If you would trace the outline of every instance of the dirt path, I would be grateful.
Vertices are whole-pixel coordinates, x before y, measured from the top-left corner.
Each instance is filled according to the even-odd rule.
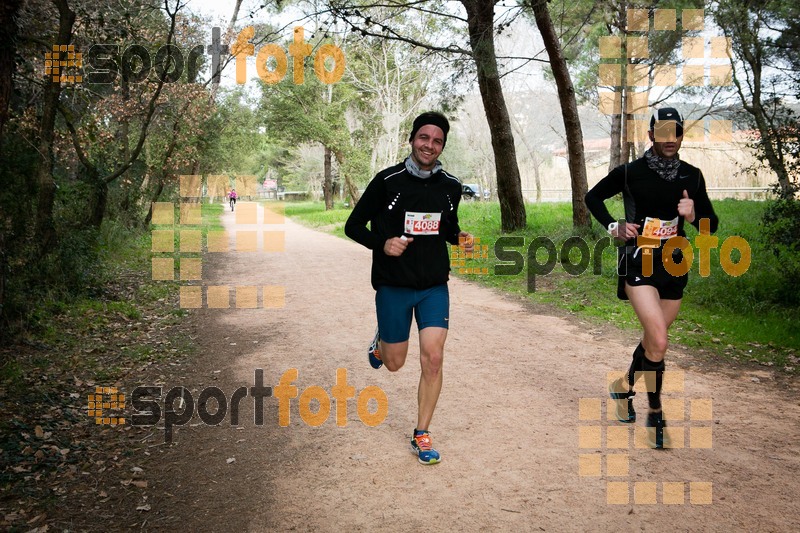
[[[687,418],[672,423],[673,432],[685,434],[685,448],[662,451],[637,448],[633,428],[606,419],[606,374],[624,368],[634,339],[611,328],[601,332],[574,319],[538,315],[522,302],[455,278],[451,283],[451,326],[445,357],[445,384],[431,430],[444,462],[431,468],[419,465],[406,444],[415,423],[418,364],[414,355],[398,374],[369,368],[364,351],[375,329],[373,291],[369,284],[370,252],[356,244],[288,222],[265,229],[285,231],[285,253],[232,253],[206,256],[204,284],[285,286],[285,307],[278,309],[203,309],[192,316],[202,354],[180,383],[198,393],[204,386],[219,386],[229,397],[238,386],[253,387],[254,369],[263,368],[265,385],[274,387],[287,369],[297,368],[299,392],[314,384],[330,393],[339,367],[347,370],[347,382],[358,391],[374,384],[388,396],[388,416],[382,424],[371,428],[359,421],[355,399],[348,400],[347,426],[337,427],[333,402],[328,420],[317,428],[300,420],[297,397],[291,401],[290,426],[278,426],[278,398],[264,399],[264,426],[253,424],[251,397],[241,400],[241,427],[231,427],[229,415],[219,427],[202,426],[197,418],[175,432],[174,446],[157,448],[145,467],[154,473],[151,527],[225,531],[321,530],[392,531],[420,529],[434,531],[702,530],[799,531],[800,415],[796,391],[781,390],[764,374],[725,375],[700,371],[689,356],[671,353],[668,368],[674,385],[684,385],[684,391],[665,394]],[[711,420],[688,420],[690,411],[701,417],[710,405]],[[640,393],[636,406],[644,413],[647,399]],[[225,213],[227,229],[234,229],[232,215]],[[608,499],[620,498],[627,503],[609,504]]]

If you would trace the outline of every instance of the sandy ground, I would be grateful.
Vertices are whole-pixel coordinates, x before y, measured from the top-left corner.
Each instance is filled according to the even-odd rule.
[[[451,327],[446,347],[443,389],[430,431],[444,461],[436,466],[420,466],[407,444],[416,420],[416,394],[419,369],[415,334],[406,366],[397,374],[368,366],[365,350],[375,330],[374,293],[369,283],[370,253],[360,245],[290,223],[257,227],[235,226],[233,213],[224,216],[228,230],[255,229],[285,232],[285,252],[208,254],[204,260],[204,285],[285,286],[285,305],[281,308],[198,310],[191,319],[201,351],[197,361],[175,385],[186,385],[196,397],[204,387],[217,386],[230,398],[237,387],[253,387],[255,369],[263,369],[264,385],[275,387],[287,369],[297,369],[299,392],[316,385],[330,394],[340,368],[357,394],[368,385],[382,388],[389,402],[384,422],[371,428],[360,421],[354,397],[347,402],[346,426],[337,426],[335,401],[327,421],[313,428],[301,420],[297,398],[292,399],[288,427],[278,425],[278,398],[264,398],[264,425],[254,425],[252,397],[242,399],[239,426],[231,427],[229,414],[217,428],[201,424],[197,416],[174,433],[174,446],[163,447],[150,459],[148,471],[154,491],[151,528],[227,531],[315,530],[404,531],[416,529],[434,531],[659,531],[799,531],[800,412],[797,391],[777,383],[767,371],[710,372],[689,354],[668,353],[667,411],[680,418],[671,422],[672,437],[683,448],[660,451],[639,447],[644,417],[634,427],[608,420],[607,374],[625,369],[636,339],[612,326],[596,328],[571,317],[545,316],[521,301],[455,278],[451,282]],[[636,397],[639,414],[646,412],[646,394]]]

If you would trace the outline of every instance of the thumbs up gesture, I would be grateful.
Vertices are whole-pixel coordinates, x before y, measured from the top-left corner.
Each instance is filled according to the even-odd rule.
[[[690,223],[694,222],[695,218],[694,202],[689,196],[685,189],[682,194],[682,198],[678,201],[678,212],[680,216],[683,216],[686,221]]]

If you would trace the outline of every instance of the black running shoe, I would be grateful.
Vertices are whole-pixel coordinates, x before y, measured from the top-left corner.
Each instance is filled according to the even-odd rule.
[[[636,392],[629,391],[627,385],[621,377],[609,384],[609,391],[610,397],[614,400],[616,417],[620,422],[629,423],[635,422],[636,418],[636,414],[633,405],[633,397]]]
[[[647,439],[649,447],[656,449],[662,449],[671,447],[669,437],[665,430],[666,424],[662,412],[649,412],[646,424],[647,430]]]

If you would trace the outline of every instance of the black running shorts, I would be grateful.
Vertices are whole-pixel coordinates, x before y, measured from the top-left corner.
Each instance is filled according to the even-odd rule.
[[[639,286],[646,285],[655,287],[661,299],[674,300],[681,300],[688,281],[688,274],[676,276],[668,272],[663,264],[661,248],[647,249],[630,246],[623,246],[618,249],[618,262],[617,266],[618,280],[617,295],[619,299],[629,300],[624,288],[626,283],[631,286]],[[672,253],[672,261],[677,264],[683,262],[683,252],[679,249],[674,249]],[[643,262],[652,259],[652,274],[648,276],[643,275]]]

